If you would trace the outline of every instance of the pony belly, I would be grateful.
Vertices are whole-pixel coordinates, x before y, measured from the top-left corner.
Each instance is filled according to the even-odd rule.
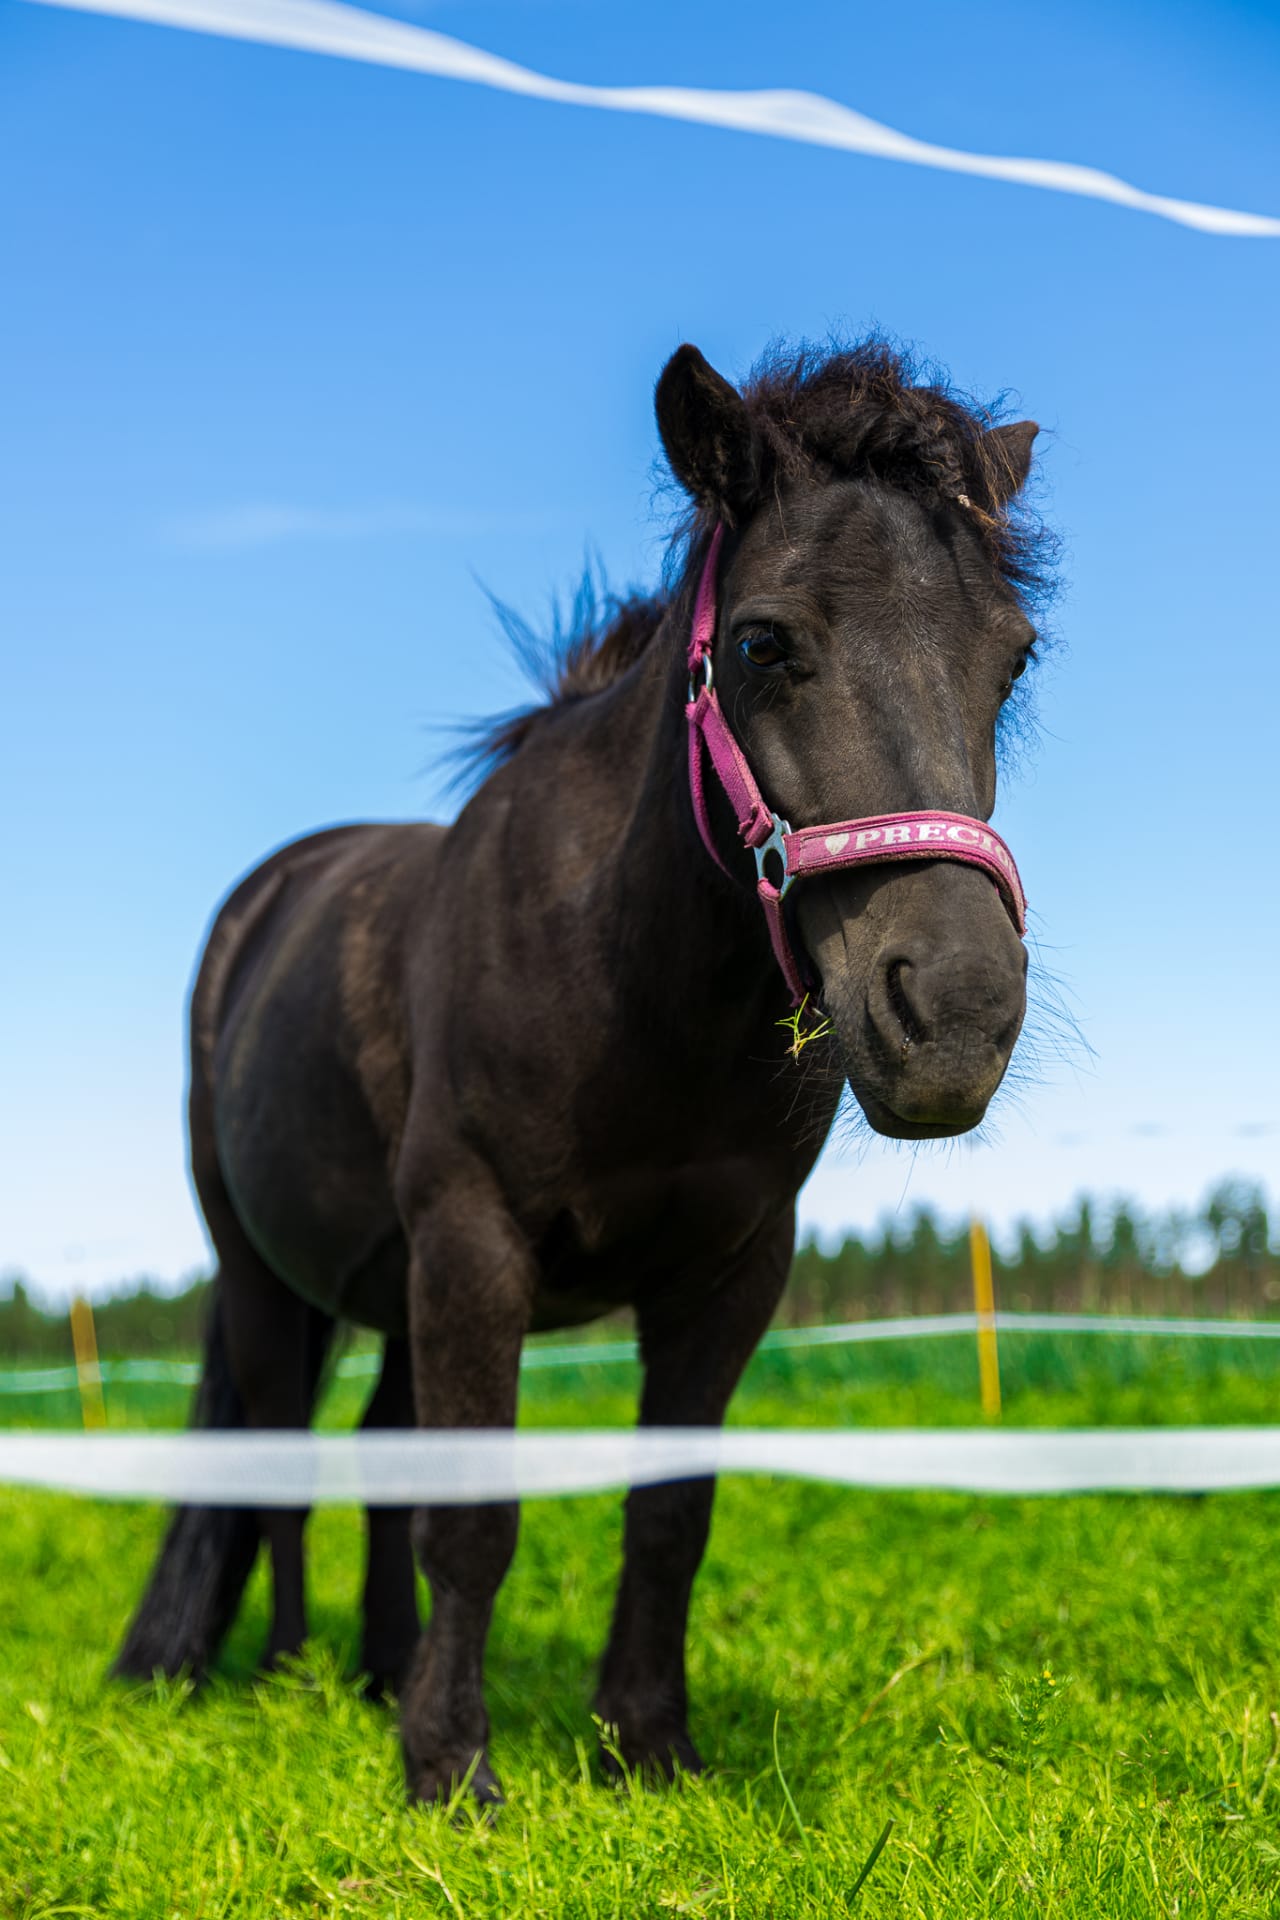
[[[632,1304],[632,1289],[624,1285],[616,1295],[598,1286],[588,1290],[567,1290],[560,1288],[540,1287],[535,1299],[528,1331],[535,1333],[585,1326]]]
[[[778,1213],[777,1177],[748,1157],[727,1156],[721,1162],[696,1162],[678,1169],[639,1166],[592,1181],[548,1227],[537,1246],[541,1276],[531,1325],[534,1331],[586,1324],[625,1307],[643,1312],[672,1295],[689,1298],[718,1286]]]
[[[328,1314],[349,1317],[387,1332],[404,1330],[407,1259],[391,1188],[392,1144],[370,1101],[360,1068],[362,1034],[349,1009],[342,959],[344,931],[337,899],[330,899],[319,875],[306,887],[287,888],[255,928],[256,947],[242,948],[200,1082],[193,1074],[192,1121],[193,1170],[210,1153],[240,1225],[265,1263],[302,1298]]]
[[[388,1334],[403,1334],[407,1329],[408,1249],[395,1216],[362,1211],[359,1217],[343,1217],[325,1206],[284,1206],[279,1188],[269,1199],[239,1192],[228,1182],[232,1200],[243,1229],[263,1260],[296,1294],[321,1311]]]
[[[403,1234],[397,1226],[362,1262],[341,1275],[337,1311],[340,1317],[356,1325],[387,1336],[404,1337],[408,1332],[408,1285],[409,1251]]]
[[[352,1318],[389,1332],[404,1329],[407,1254],[391,1191],[387,1151],[351,1078],[319,1048],[267,1049],[241,1067],[234,1050],[214,1104],[214,1135],[218,1167],[240,1225],[266,1264],[300,1296],[326,1313]]]

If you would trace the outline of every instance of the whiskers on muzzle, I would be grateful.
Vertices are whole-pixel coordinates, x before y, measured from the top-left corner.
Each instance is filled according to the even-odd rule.
[[[826,1137],[834,1148],[860,1165],[875,1144],[889,1144],[914,1156],[927,1150],[933,1158],[998,1145],[1008,1119],[1026,1111],[1030,1095],[1065,1069],[1079,1072],[1090,1065],[1094,1055],[1073,1009],[1069,986],[1033,935],[1029,935],[1025,1018],[1004,1074],[980,1122],[964,1133],[930,1139],[897,1139],[880,1133],[868,1119],[846,1077],[845,1063],[833,1033],[803,1050],[796,1060],[783,1063],[797,1078],[792,1114],[811,1129],[805,1139]]]

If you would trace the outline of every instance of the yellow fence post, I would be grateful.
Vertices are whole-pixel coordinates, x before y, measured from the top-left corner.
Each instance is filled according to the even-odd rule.
[[[107,1425],[92,1307],[84,1297],[77,1296],[70,1306],[70,1320],[76,1371],[81,1403],[83,1424],[86,1429],[102,1429]]]
[[[997,1421],[1002,1413],[992,1264],[989,1237],[983,1224],[975,1216],[970,1223],[970,1248],[977,1335],[981,1399],[984,1418]]]

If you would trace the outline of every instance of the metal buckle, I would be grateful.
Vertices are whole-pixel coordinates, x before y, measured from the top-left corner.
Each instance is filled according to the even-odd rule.
[[[710,652],[702,654],[701,662],[703,670],[703,689],[709,692],[714,688],[713,667]],[[687,704],[693,705],[697,697],[694,681],[694,670],[690,670],[688,682]]]
[[[793,883],[795,876],[789,869],[785,839],[792,831],[790,823],[771,811],[772,829],[767,839],[752,849],[756,863],[758,883],[767,879],[771,888],[775,884],[765,872],[764,863],[766,856],[771,852],[776,852],[781,862],[783,873],[782,883],[776,887],[777,898],[782,899]]]

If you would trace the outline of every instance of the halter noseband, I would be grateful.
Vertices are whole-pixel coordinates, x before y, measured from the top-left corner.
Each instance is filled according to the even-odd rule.
[[[698,587],[688,652],[689,692],[687,706],[690,787],[697,830],[714,862],[727,873],[712,836],[704,786],[704,748],[734,813],[741,841],[755,853],[758,892],[776,959],[796,1006],[807,990],[787,923],[784,900],[795,879],[859,866],[917,859],[948,859],[979,867],[993,879],[1020,937],[1025,934],[1025,897],[1013,856],[1003,840],[986,823],[966,815],[934,810],[893,813],[794,830],[767,805],[740,746],[724,718],[714,684],[711,657],[716,624],[716,582],[723,527],[716,526]]]

